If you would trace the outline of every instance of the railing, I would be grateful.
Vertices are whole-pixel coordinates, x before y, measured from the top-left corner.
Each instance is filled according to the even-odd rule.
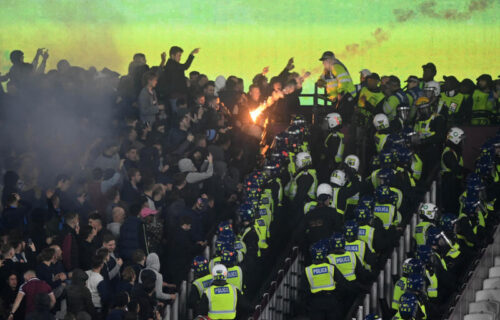
[[[370,292],[362,298],[362,302],[354,306],[354,310],[348,315],[348,319],[357,320],[363,320],[365,316],[371,313],[382,314],[382,307],[379,302],[381,300],[391,303],[393,294],[393,279],[401,277],[402,271],[402,265],[408,254],[412,248],[412,239],[415,232],[415,228],[419,221],[418,215],[414,213],[408,225],[406,225],[403,235],[399,238],[399,246],[393,249],[391,256],[386,262],[383,270],[380,271],[377,280],[372,284]],[[425,195],[425,201],[435,203],[437,196],[437,183],[433,180],[430,190]]]
[[[489,268],[494,265],[494,261],[496,256],[500,255],[500,228],[497,227],[496,231],[494,234],[494,242],[487,247],[483,252],[481,258],[477,263],[474,270],[470,271],[467,276],[468,282],[461,288],[464,288],[460,294],[455,299],[456,303],[454,307],[451,308],[451,313],[447,320],[460,320],[464,318],[464,316],[468,314],[469,310],[469,303],[474,302],[475,300],[475,295],[476,291],[481,290],[483,286],[483,280],[489,277],[488,276]]]
[[[292,308],[292,303],[297,300],[300,282],[303,275],[304,265],[303,257],[298,247],[293,247],[291,256],[286,258],[284,267],[278,271],[278,276],[276,280],[271,282],[270,289],[263,296],[263,298],[260,304],[256,306],[254,314],[250,319],[271,320],[275,320],[290,319]]]

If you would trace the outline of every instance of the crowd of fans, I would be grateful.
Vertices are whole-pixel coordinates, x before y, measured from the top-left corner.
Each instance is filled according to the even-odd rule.
[[[265,277],[282,245],[301,218],[306,220],[305,246],[341,255],[347,252],[343,231],[348,242],[357,241],[358,228],[371,225],[376,231],[372,239],[363,239],[370,248],[357,265],[354,278],[339,269],[337,303],[309,305],[331,314],[332,306],[350,305],[356,292],[372,279],[423,193],[423,181],[430,176],[443,146],[462,152],[447,134],[447,126],[465,123],[474,110],[474,90],[488,90],[483,102],[492,106],[478,123],[496,121],[499,85],[483,77],[475,84],[448,77],[442,87],[424,72],[424,81],[410,76],[404,99],[392,98],[402,90],[398,78],[363,71],[360,86],[333,94],[326,70],[319,84],[324,86],[340,114],[327,109],[318,112],[319,119],[313,127],[299,113],[301,86],[308,74],[294,73],[294,59],[290,59],[281,73],[268,81],[266,68],[254,78],[246,93],[242,78],[218,76],[214,81],[194,70],[185,76],[200,49],[194,49],[183,64],[181,47],[171,47],[168,58],[163,52],[159,66],[149,67],[144,54],[135,54],[127,75],[121,77],[111,70],[82,69],[62,59],[55,70],[44,72],[49,52],[39,49],[32,63],[25,63],[22,51],[11,52],[12,69],[0,81],[7,81],[7,92],[0,91],[0,131],[2,135],[0,168],[3,172],[0,281],[2,285],[0,315],[10,319],[52,319],[56,316],[67,319],[161,319],[166,305],[178,298],[179,288],[193,267],[195,280],[192,285],[188,303],[195,316],[211,314],[206,289],[211,286],[210,273],[219,262],[235,273],[238,293],[238,316],[247,315]],[[368,150],[362,160],[373,157],[374,161],[360,164],[359,158],[344,151],[342,122],[350,123],[358,149]],[[262,127],[265,123],[289,124],[293,124],[275,137],[266,154],[261,155]],[[460,178],[450,176],[443,179],[458,183],[446,202],[446,210],[459,217]],[[464,174],[457,158],[442,160],[452,174]],[[441,96],[460,88],[460,105]],[[378,217],[377,208],[382,206],[392,212],[390,220]],[[376,132],[373,147],[365,145],[373,122]],[[498,171],[498,155],[493,151],[487,165]],[[255,125],[248,112],[265,106]],[[480,183],[496,188],[485,172],[481,171]],[[215,257],[203,257],[207,247],[215,247]],[[336,61],[332,53],[322,60]],[[467,238],[476,247],[484,243]],[[224,285],[224,280],[214,279],[212,283]],[[218,241],[210,242],[215,233]]]

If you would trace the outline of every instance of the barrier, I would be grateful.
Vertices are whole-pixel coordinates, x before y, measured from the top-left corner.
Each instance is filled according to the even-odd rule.
[[[383,299],[390,304],[392,300],[393,290],[393,281],[401,276],[402,272],[402,265],[411,249],[413,235],[415,234],[415,228],[418,222],[418,215],[414,212],[409,224],[405,226],[404,232],[399,240],[399,247],[394,249],[391,255],[387,260],[384,269],[380,271],[378,278],[372,285],[372,289],[369,293],[365,295],[361,303],[356,306],[353,313],[347,317],[353,320],[363,320],[365,316],[371,313],[382,314],[382,310],[378,300]],[[425,195],[426,201],[436,199],[437,190],[436,189],[437,185],[434,180],[431,185],[431,189]]]
[[[284,268],[279,270],[277,279],[271,283],[269,291],[263,295],[263,298],[260,304],[255,307],[255,311],[253,315],[250,319],[271,320],[280,320],[288,319],[291,317],[292,307],[292,303],[298,299],[298,295],[300,280],[303,275],[304,265],[303,258],[298,247],[293,247],[292,254],[291,256],[286,258]]]
[[[450,309],[451,315],[446,319],[451,320],[457,320],[464,319],[465,315],[467,315],[469,311],[469,304],[475,301],[475,293],[483,288],[483,280],[488,278],[489,268],[494,265],[495,257],[500,255],[500,228],[497,228],[494,235],[494,242],[485,249],[480,260],[473,271],[469,272],[467,279],[468,280],[463,291],[459,294],[455,300],[457,303]]]

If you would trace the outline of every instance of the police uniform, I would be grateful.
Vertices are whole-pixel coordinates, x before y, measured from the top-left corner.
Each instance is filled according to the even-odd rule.
[[[460,193],[460,187],[463,179],[464,165],[463,158],[459,150],[458,150],[452,146],[447,145],[444,149],[441,156],[441,173],[442,185],[447,187],[442,189],[442,193],[443,205],[445,212],[457,212],[459,208],[458,198]]]

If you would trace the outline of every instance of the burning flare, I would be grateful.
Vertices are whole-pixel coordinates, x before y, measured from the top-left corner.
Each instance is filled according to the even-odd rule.
[[[250,111],[250,117],[251,117],[253,122],[255,123],[257,119],[263,111],[267,108],[267,104],[265,103],[263,103],[258,106],[260,107],[258,107],[252,111]]]

